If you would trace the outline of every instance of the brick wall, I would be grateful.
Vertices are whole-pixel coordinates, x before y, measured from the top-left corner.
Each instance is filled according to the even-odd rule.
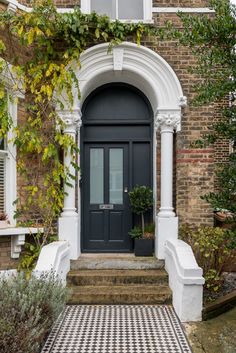
[[[214,149],[208,149],[200,150],[196,149],[186,148],[185,149],[177,150],[176,157],[176,176],[177,180],[176,185],[176,201],[177,213],[180,218],[180,222],[185,222],[194,223],[198,225],[213,225],[212,210],[208,203],[200,199],[200,196],[205,194],[213,189],[214,179]]]
[[[4,270],[13,269],[17,268],[18,264],[18,260],[11,259],[11,238],[9,237],[0,237],[0,270]]]
[[[208,131],[211,127],[213,122],[219,118],[219,111],[220,105],[205,106],[198,108],[189,105],[184,110],[184,114],[182,120],[182,130],[175,137],[175,171],[174,190],[176,190],[176,194],[174,198],[174,203],[176,210],[181,222],[186,222],[209,225],[213,225],[213,215],[211,207],[204,201],[199,196],[212,190],[217,184],[214,175],[214,169],[217,162],[227,161],[229,150],[229,146],[228,141],[222,141],[215,146],[202,150],[197,150],[191,147],[192,143]],[[193,67],[196,63],[196,61],[187,48],[179,47],[176,42],[172,41],[164,42],[158,42],[154,37],[144,38],[142,44],[155,51],[165,59],[175,71],[181,83],[183,90],[190,102],[194,96],[193,85],[198,82],[198,78],[189,73],[186,69],[190,66]],[[199,0],[189,1],[185,0],[167,1],[162,0],[153,2],[153,6],[174,6],[197,7],[203,7],[208,5],[208,1]],[[160,133],[157,136],[157,208],[160,204]],[[154,20],[157,25],[163,25],[166,20],[172,20],[178,27],[180,23],[176,14],[154,14]],[[10,250],[10,240],[5,239],[5,242],[0,243],[0,252],[5,248],[3,259]],[[57,6],[72,6],[79,1],[65,0],[56,0]],[[20,104],[19,109],[19,122],[23,124],[24,116],[24,104]],[[19,193],[25,181],[18,175],[17,185]],[[37,214],[35,212],[30,215],[31,220],[34,217],[37,221]],[[0,259],[0,267],[5,266]],[[11,264],[16,262],[9,260]]]
[[[159,1],[153,0],[153,6],[156,7],[190,7],[194,8],[201,7],[208,7],[209,5],[209,0],[157,0]]]

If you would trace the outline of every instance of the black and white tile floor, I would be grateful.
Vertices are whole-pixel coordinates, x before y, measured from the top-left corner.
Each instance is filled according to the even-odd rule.
[[[41,353],[190,353],[191,351],[180,324],[172,307],[168,306],[122,305],[104,305],[100,306],[92,305],[79,305],[75,306],[68,306],[52,331]]]

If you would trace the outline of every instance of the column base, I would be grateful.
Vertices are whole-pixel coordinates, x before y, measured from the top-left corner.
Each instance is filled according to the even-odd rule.
[[[172,207],[168,208],[163,208],[161,207],[159,212],[158,215],[160,217],[165,218],[174,217],[176,216],[175,212],[174,212]]]
[[[69,242],[70,246],[70,259],[73,260],[77,260],[81,253],[80,238],[80,231],[79,233],[80,228],[79,221],[79,217],[77,213],[76,216],[74,216],[60,217],[58,221],[59,239],[60,240],[65,240]]]
[[[178,239],[178,217],[162,217],[159,213],[156,217],[155,248],[155,256],[159,259],[165,259],[165,244],[167,240],[174,239]]]
[[[61,213],[61,216],[62,218],[67,217],[77,217],[78,215],[77,211],[76,213],[76,208],[67,208],[62,210],[64,211]]]

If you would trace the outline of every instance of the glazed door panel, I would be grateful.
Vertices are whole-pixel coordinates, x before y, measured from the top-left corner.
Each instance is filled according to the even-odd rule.
[[[128,192],[129,186],[129,168],[128,153],[129,143],[110,143],[101,144],[85,144],[84,153],[84,174],[83,178],[84,198],[83,215],[84,213],[83,232],[83,248],[87,250],[104,252],[115,251],[119,252],[132,250],[132,243],[128,233],[132,225],[132,214],[129,208]]]

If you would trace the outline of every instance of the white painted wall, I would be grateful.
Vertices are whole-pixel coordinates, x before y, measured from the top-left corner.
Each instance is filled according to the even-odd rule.
[[[166,240],[165,251],[165,268],[169,275],[169,285],[173,293],[173,305],[177,315],[182,322],[193,321],[201,321],[202,317],[203,293],[203,285],[205,281],[202,275],[203,273],[202,269],[198,266],[191,248],[188,244],[178,239]]]
[[[1,270],[0,273],[0,280],[3,279],[10,279],[12,277],[17,275],[17,269],[12,269],[10,270]]]

